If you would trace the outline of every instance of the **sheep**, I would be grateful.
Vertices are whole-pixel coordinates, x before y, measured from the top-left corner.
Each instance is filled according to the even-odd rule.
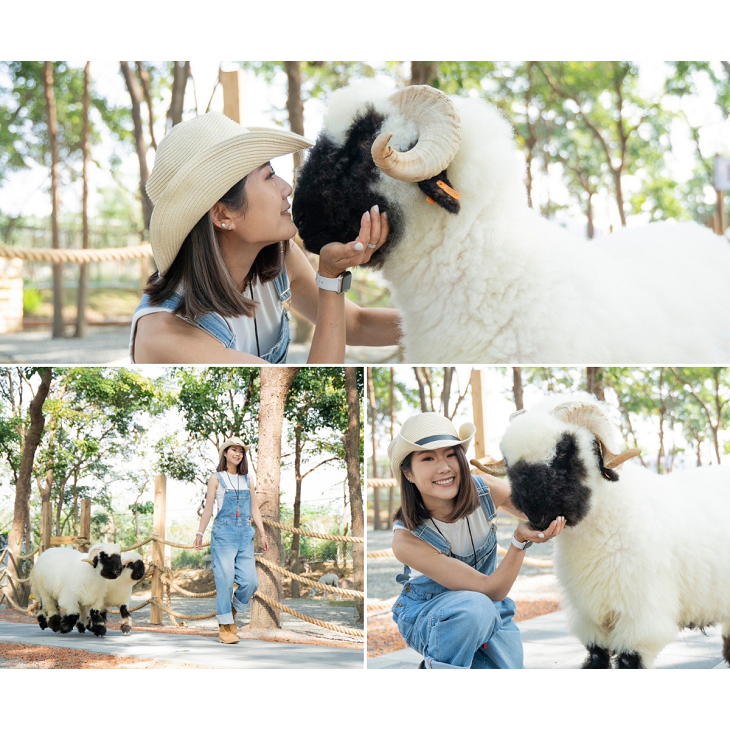
[[[368,265],[381,269],[401,314],[405,361],[436,363],[577,363],[727,362],[730,358],[730,247],[727,240],[694,223],[656,223],[587,241],[550,222],[528,207],[524,182],[524,161],[516,149],[511,126],[496,108],[481,99],[448,97],[433,88],[413,86],[395,93],[374,81],[363,81],[333,93],[322,131],[297,176],[292,214],[306,249],[317,254],[326,242],[354,240],[358,232],[361,214],[375,204],[389,215],[390,239],[375,251]]]
[[[32,591],[37,600],[38,611],[37,620],[42,630],[49,626],[54,632],[69,633],[78,622],[83,611],[89,610],[89,627],[96,637],[106,634],[106,622],[101,613],[104,606],[104,597],[110,582],[118,578],[122,571],[122,562],[119,545],[107,543],[99,543],[92,546],[87,557],[77,551],[63,548],[52,548],[40,554],[31,574]]]
[[[104,597],[103,608],[101,612],[102,617],[106,622],[107,614],[106,608],[118,607],[121,617],[121,632],[128,635],[131,631],[131,616],[129,609],[133,587],[144,578],[146,568],[143,556],[134,551],[126,552],[122,560],[122,571],[120,577],[109,583]],[[83,606],[80,618],[77,624],[77,630],[82,634],[87,628],[92,629],[87,607]]]
[[[333,573],[328,573],[322,575],[317,582],[327,586],[339,587],[339,577]],[[309,599],[314,597],[319,593],[318,589],[310,589],[309,594]],[[322,589],[322,596],[324,600],[327,595],[327,591]]]
[[[730,511],[730,468],[715,466],[688,470],[681,474],[661,476],[628,464],[618,471],[623,462],[641,452],[636,448],[618,454],[614,449],[613,428],[598,402],[549,400],[533,411],[514,414],[500,444],[504,460],[487,465],[471,462],[492,475],[507,475],[511,486],[513,505],[526,514],[535,529],[545,529],[558,514],[566,516],[566,527],[555,542],[554,567],[569,609],[569,627],[589,651],[583,668],[610,668],[613,655],[618,668],[642,668],[652,666],[657,655],[684,628],[700,628],[721,623],[724,660],[730,664],[730,529],[726,518]]]

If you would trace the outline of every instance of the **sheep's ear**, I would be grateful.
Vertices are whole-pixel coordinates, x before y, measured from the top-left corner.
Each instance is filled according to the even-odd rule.
[[[447,177],[445,169],[437,175],[427,180],[422,181],[418,183],[419,188],[426,194],[427,198],[431,203],[436,204],[453,214],[457,214],[461,211],[459,202],[460,194],[455,191]]]

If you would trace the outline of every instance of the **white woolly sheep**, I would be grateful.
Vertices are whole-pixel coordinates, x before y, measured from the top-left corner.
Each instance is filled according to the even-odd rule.
[[[321,134],[298,175],[292,213],[306,247],[316,254],[327,241],[352,241],[358,233],[361,214],[375,204],[388,213],[391,230],[389,240],[373,254],[370,265],[381,268],[401,315],[407,362],[450,363],[576,363],[726,362],[730,360],[730,247],[727,240],[694,223],[656,223],[587,241],[544,219],[527,206],[524,160],[516,149],[511,126],[496,108],[480,99],[449,97],[429,87],[411,87],[395,93],[374,81],[363,81],[333,93]],[[457,201],[449,192],[453,188],[462,196]]]
[[[42,630],[49,626],[54,632],[69,633],[79,621],[82,612],[88,609],[91,630],[97,637],[106,634],[106,623],[101,614],[104,606],[104,597],[111,582],[118,578],[122,571],[122,562],[119,545],[100,542],[92,546],[87,556],[75,550],[63,548],[52,548],[42,553],[37,560],[31,575],[32,592],[40,603],[37,619]]]
[[[123,553],[121,575],[116,579],[108,584],[103,603],[102,618],[106,621],[108,608],[118,608],[121,616],[121,632],[128,635],[131,631],[131,616],[129,609],[133,587],[145,576],[146,569],[142,555],[133,551]],[[92,629],[87,607],[83,606],[77,628],[81,634],[87,628]]]
[[[561,402],[550,399],[533,411],[515,414],[500,443],[505,460],[480,468],[495,475],[508,474],[514,503],[537,529],[545,529],[558,514],[566,516],[566,527],[554,543],[555,570],[568,604],[571,630],[589,650],[583,668],[610,668],[613,654],[618,668],[641,668],[651,666],[662,648],[675,639],[679,630],[722,624],[723,658],[730,664],[730,528],[726,517],[730,512],[730,469],[716,466],[688,470],[676,476],[661,476],[640,467],[626,465],[618,474],[615,467],[639,453],[637,449],[615,453],[613,429],[599,402]]]

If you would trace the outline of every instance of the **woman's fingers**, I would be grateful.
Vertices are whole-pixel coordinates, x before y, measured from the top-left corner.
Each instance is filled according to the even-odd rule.
[[[387,239],[389,232],[389,226],[386,213],[380,213],[378,206],[376,205],[362,215],[360,229],[355,240],[345,244],[335,242],[325,245],[320,252],[320,273],[324,276],[336,277],[349,268],[367,263],[375,252]]]

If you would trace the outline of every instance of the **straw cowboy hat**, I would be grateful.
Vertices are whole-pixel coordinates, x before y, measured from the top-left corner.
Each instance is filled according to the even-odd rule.
[[[154,205],[150,228],[150,240],[156,265],[161,277],[166,273],[177,255],[186,237],[197,223],[227,191],[248,174],[271,159],[310,147],[314,143],[301,136],[283,129],[253,127],[246,128],[217,112],[209,112],[174,126],[159,145],[152,171],[146,186],[147,193]]]
[[[231,446],[239,446],[244,449],[244,453],[248,451],[248,448],[239,437],[230,437],[220,446],[219,451],[219,458],[222,458],[224,451]]]
[[[403,423],[399,435],[389,443],[388,452],[393,476],[398,478],[401,463],[411,452],[418,451],[434,450],[439,448],[450,447],[461,444],[466,451],[477,429],[473,423],[463,423],[458,430],[450,420],[433,412],[428,412],[415,415],[409,418]]]

